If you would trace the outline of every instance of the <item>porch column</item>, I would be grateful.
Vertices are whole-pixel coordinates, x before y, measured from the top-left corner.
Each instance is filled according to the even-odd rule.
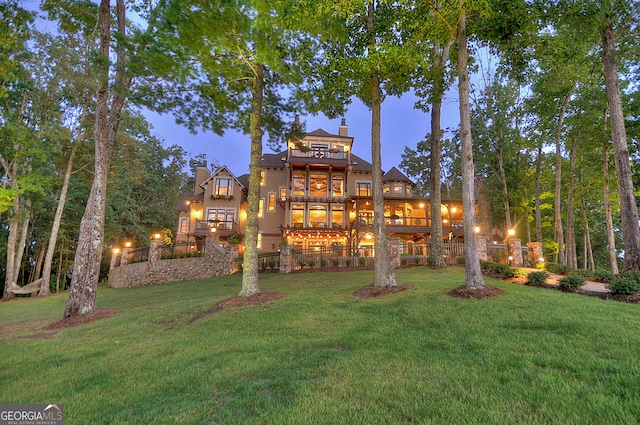
[[[129,262],[129,257],[132,250],[132,248],[123,248],[122,251],[121,255],[120,264],[121,267],[127,265]]]
[[[400,238],[390,238],[388,241],[388,247],[390,260],[393,268],[398,268],[401,264],[400,242]]]
[[[279,273],[291,273],[293,269],[292,260],[292,245],[282,245],[280,251],[280,262]]]

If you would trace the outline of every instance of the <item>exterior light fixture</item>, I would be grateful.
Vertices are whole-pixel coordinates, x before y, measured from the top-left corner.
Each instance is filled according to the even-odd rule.
[[[508,258],[510,262],[511,261],[513,260],[513,256],[509,256]]]
[[[477,234],[479,234],[481,229],[480,228],[479,226],[475,226],[474,228],[474,232]]]
[[[515,236],[515,229],[508,229],[507,233],[508,233],[509,236]]]
[[[133,245],[132,244],[130,241],[126,241],[124,245],[126,249],[127,248],[129,248]]]
[[[116,248],[118,247],[114,248],[113,248],[112,252],[115,256],[116,255],[120,253],[120,248]]]
[[[189,206],[191,203],[191,201],[187,200],[185,201],[185,205]]]
[[[161,238],[161,234],[159,233],[155,233],[154,235],[154,239],[156,240],[160,240]]]
[[[424,203],[420,203],[419,205],[419,209],[420,207],[421,209],[425,207],[425,204]]]
[[[212,226],[210,229],[211,233],[216,233],[217,229],[215,226]]]
[[[544,257],[540,257],[539,260],[539,262],[545,262],[545,258]]]

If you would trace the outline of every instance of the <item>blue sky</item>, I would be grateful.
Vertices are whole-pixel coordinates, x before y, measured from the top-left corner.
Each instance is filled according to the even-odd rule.
[[[184,127],[178,125],[170,114],[160,116],[151,112],[145,114],[154,127],[153,134],[164,141],[164,147],[176,144],[182,146],[191,157],[204,152],[210,164],[213,159],[221,165],[227,165],[236,176],[248,173],[249,155],[249,136],[229,131],[222,137],[210,132],[192,134]],[[430,114],[414,109],[415,95],[407,94],[400,98],[388,97],[382,105],[381,139],[382,143],[382,163],[385,172],[394,166],[398,167],[405,145],[415,149],[417,143],[425,138],[430,129]],[[371,113],[361,102],[356,100],[350,106],[345,116],[349,131],[349,135],[355,137],[353,153],[371,162]],[[441,128],[458,128],[459,118],[457,87],[455,85],[444,98]],[[301,113],[301,121],[306,122],[306,130],[310,132],[319,128],[333,134],[337,134],[341,119],[329,119],[322,115],[312,116]],[[271,152],[265,146],[265,153]],[[446,133],[445,137],[452,136]]]

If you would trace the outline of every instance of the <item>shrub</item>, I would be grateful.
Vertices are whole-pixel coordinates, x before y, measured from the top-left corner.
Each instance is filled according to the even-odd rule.
[[[533,285],[538,284],[545,283],[547,278],[549,278],[549,273],[545,271],[533,271],[535,272],[530,272],[527,276],[527,284]]]
[[[401,257],[401,265],[406,265],[408,263],[408,259],[405,257]]]
[[[271,269],[275,268],[276,264],[276,260],[272,258],[268,260],[267,263],[268,268]]]
[[[420,257],[415,257],[414,260],[415,265],[419,265],[421,260]]]
[[[545,268],[545,263],[543,262],[532,262],[531,265],[531,267],[539,270],[544,270]]]
[[[334,259],[333,258],[332,263],[334,267],[338,267],[339,263],[339,260],[338,259]]]
[[[526,270],[522,268],[513,268],[512,271],[512,275],[515,277],[519,277],[526,276],[527,274]]]
[[[352,261],[350,258],[347,258],[345,261],[346,266],[349,267],[351,265]]]
[[[569,274],[572,275],[582,276],[586,278],[591,276],[591,272],[589,270],[583,269],[574,269],[576,270],[571,270]]]
[[[315,261],[312,260],[308,262],[308,266],[311,268],[313,268],[315,265]]]
[[[485,261],[481,261],[481,269],[486,273],[490,273],[495,276],[499,278],[508,278],[514,276],[514,272],[509,265],[493,262]]]
[[[611,282],[615,279],[615,275],[609,270],[603,269],[597,269],[593,275],[594,280],[601,282]]]
[[[571,268],[565,265],[564,265],[557,263],[545,263],[545,266],[546,270],[552,273],[563,274],[568,274],[571,270]]]
[[[301,270],[303,270],[306,265],[306,262],[303,260],[299,260],[298,262],[298,266],[299,265]]]
[[[626,272],[614,279],[613,279],[611,283],[607,284],[608,289],[610,290],[612,294],[634,294],[640,292],[640,277],[637,272]]]
[[[358,262],[360,266],[365,266],[366,264],[366,258],[364,257],[358,257]]]
[[[458,257],[456,260],[457,264],[462,265],[466,264],[465,263],[465,257]]]
[[[577,275],[569,275],[560,279],[559,284],[560,288],[562,289],[577,288],[583,286],[586,282],[585,278],[581,276]]]
[[[320,263],[321,267],[326,267],[327,263],[327,260],[323,258],[323,259],[320,260]]]

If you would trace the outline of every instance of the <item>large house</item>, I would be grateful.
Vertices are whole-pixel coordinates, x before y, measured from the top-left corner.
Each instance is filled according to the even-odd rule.
[[[281,244],[293,245],[299,250],[342,247],[357,250],[364,255],[371,255],[374,243],[372,188],[372,165],[353,153],[354,138],[349,136],[347,123],[343,119],[336,135],[320,129],[305,134],[300,138],[289,140],[287,150],[276,154],[265,154],[262,159],[262,170],[258,248],[262,253],[277,251]],[[189,243],[197,250],[206,236],[214,230],[223,242],[240,243],[241,252],[246,220],[246,195],[248,187],[248,175],[235,176],[225,165],[212,172],[205,167],[198,168],[194,190],[183,195],[176,208],[179,212],[176,242]],[[399,238],[405,250],[415,244],[426,243],[430,237],[432,224],[429,199],[413,196],[414,183],[394,166],[383,175],[386,229],[389,236]],[[443,200],[441,207],[443,232],[446,238],[461,238],[463,234],[462,221],[462,200]]]

